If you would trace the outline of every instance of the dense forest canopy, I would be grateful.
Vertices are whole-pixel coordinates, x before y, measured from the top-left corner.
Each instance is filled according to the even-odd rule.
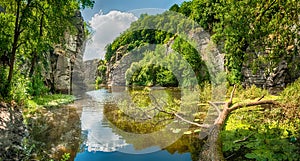
[[[159,54],[164,53],[167,55],[171,53],[178,53],[187,61],[194,71],[199,83],[209,80],[208,71],[198,51],[196,43],[188,37],[190,32],[199,27],[192,20],[188,19],[183,15],[169,11],[171,12],[166,12],[160,15],[152,16],[144,14],[138,21],[132,23],[130,28],[110,44],[106,45],[106,52],[105,59],[107,62],[114,63],[116,62],[116,57],[120,57],[115,53],[120,53],[120,50],[124,49],[123,54],[130,51],[144,46],[148,44],[165,45],[165,49],[158,49],[152,52],[152,58],[147,57],[147,59],[151,59],[147,62],[154,62],[150,60],[154,60]],[[162,66],[151,64],[140,65],[140,69],[134,74],[132,80],[128,84],[145,85],[150,86],[154,85],[171,86],[178,86],[178,81],[169,69],[162,68]],[[165,59],[169,59],[166,66],[170,66],[177,58],[169,57]]]
[[[288,0],[284,1],[276,0],[271,1],[243,0],[239,1],[211,0],[195,0],[183,2],[181,5],[174,4],[169,10],[181,13],[193,21],[197,23],[212,35],[214,42],[218,44],[220,48],[225,54],[225,64],[227,71],[227,79],[230,84],[240,83],[243,79],[241,71],[244,63],[248,62],[251,58],[251,67],[254,73],[259,68],[264,67],[269,70],[277,66],[280,62],[284,60],[288,62],[288,68],[291,80],[295,80],[298,77],[297,72],[299,68],[299,64],[296,58],[299,54],[299,39],[300,35],[299,30],[299,2],[295,0]],[[192,28],[185,26],[186,22],[179,22],[175,25],[172,24],[173,17],[170,21],[163,19],[168,12],[162,14],[155,16],[142,15],[139,20],[133,23],[128,31],[117,38],[111,44],[107,45],[105,58],[107,62],[113,57],[118,49],[122,46],[127,46],[128,51],[145,43],[158,44],[167,44],[174,36],[180,28],[185,28],[192,31]],[[180,50],[185,50],[189,54],[185,54],[187,59],[193,59],[198,61],[191,62],[192,67],[201,64],[200,59],[194,59],[194,51],[187,51],[193,49],[187,45],[181,43],[185,47]],[[147,25],[155,27],[162,25],[167,29],[162,31],[152,29],[136,30],[137,26],[144,26]],[[206,75],[205,78],[198,79],[200,81],[207,80]],[[180,41],[178,37],[175,37],[175,41]],[[178,51],[181,55],[185,52]],[[196,70],[201,70],[197,66]]]
[[[72,35],[76,34],[77,30],[75,26],[74,18],[81,8],[92,7],[94,2],[89,0],[8,0],[2,0],[0,3],[1,8],[0,15],[0,55],[1,59],[0,72],[0,93],[2,97],[17,99],[27,94],[34,95],[38,95],[46,92],[48,88],[44,86],[41,70],[43,68],[47,69],[47,65],[46,61],[47,57],[47,53],[52,52],[55,46],[59,45],[64,47],[66,40],[66,34]]]
[[[254,1],[250,0],[232,1],[233,0],[227,1],[223,0],[219,1],[201,0],[194,0],[191,2],[186,2],[182,4],[180,8],[173,6],[172,8],[188,16],[197,22],[212,34],[213,38],[222,48],[226,55],[226,66],[228,70],[228,79],[230,83],[237,83],[242,80],[241,73],[242,64],[247,60],[246,53],[252,53],[256,59],[253,65],[254,68],[267,63],[269,66],[274,67],[282,60],[287,60],[289,63],[289,68],[291,72],[298,68],[293,62],[293,58],[299,53],[299,25],[300,21],[299,12],[299,2],[295,0],[290,0],[282,1],[278,0],[268,1]]]

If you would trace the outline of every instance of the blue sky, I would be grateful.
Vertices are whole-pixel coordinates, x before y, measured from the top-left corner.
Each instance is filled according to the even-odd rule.
[[[88,21],[89,20],[95,15],[93,14],[99,13],[100,9],[104,14],[106,14],[110,11],[115,10],[125,12],[132,10],[138,9],[151,8],[168,9],[174,4],[180,4],[185,0],[95,0],[95,3],[93,9],[84,9],[82,14],[83,14],[84,19]]]
[[[93,31],[93,34],[90,40],[87,44],[86,49],[84,55],[84,60],[99,59],[104,58],[105,50],[105,46],[110,43],[118,36],[128,28],[130,27],[130,24],[138,19],[138,15],[142,13],[154,14],[163,12],[165,10],[169,9],[172,5],[176,4],[180,4],[185,0],[95,0],[94,8],[90,9],[85,9],[81,12],[84,18],[90,25]]]

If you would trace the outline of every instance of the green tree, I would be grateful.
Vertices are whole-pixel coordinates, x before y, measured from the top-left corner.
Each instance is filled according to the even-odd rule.
[[[215,41],[222,45],[226,55],[226,65],[229,72],[228,78],[231,83],[236,83],[242,80],[241,73],[241,69],[244,62],[249,60],[244,56],[250,53],[259,59],[255,60],[263,60],[272,68],[276,66],[280,60],[295,56],[297,52],[297,44],[299,44],[299,34],[297,34],[299,25],[299,17],[298,15],[300,2],[292,0],[282,1],[277,0],[269,1],[248,0],[236,1],[224,1],[214,7],[216,12],[215,18],[219,20],[214,24],[213,35]]]
[[[73,22],[75,14],[80,8],[91,7],[93,6],[93,1],[87,0],[63,0],[65,1],[57,0],[44,0],[46,1],[38,0],[2,0],[0,4],[6,11],[0,13],[0,20],[3,24],[4,27],[0,29],[1,35],[0,39],[1,43],[0,50],[1,55],[7,56],[9,58],[7,79],[2,81],[5,83],[4,88],[8,90],[12,88],[12,81],[15,71],[16,73],[15,66],[19,64],[22,67],[28,65],[30,70],[25,75],[29,74],[30,78],[34,73],[36,64],[44,58],[42,54],[53,47],[57,44],[64,44],[65,33],[74,34],[76,30]],[[3,68],[7,68],[4,65]]]

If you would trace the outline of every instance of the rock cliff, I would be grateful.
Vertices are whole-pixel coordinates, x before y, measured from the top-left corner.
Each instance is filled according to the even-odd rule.
[[[275,61],[258,64],[254,70],[253,62],[258,59],[258,54],[248,50],[245,56],[248,60],[243,63],[242,72],[243,79],[242,84],[244,87],[248,87],[252,85],[255,85],[261,88],[267,89],[270,93],[275,94],[282,90],[287,85],[295,80],[300,77],[300,55],[296,56],[283,58],[274,66]],[[224,79],[224,74],[226,74],[226,68],[224,62],[225,58],[225,54],[220,52],[220,46],[216,46],[211,40],[210,35],[201,28],[197,28],[190,31],[188,37],[197,45],[197,49],[209,71],[210,76],[213,83],[217,84]],[[103,80],[107,80],[107,86],[122,86],[126,84],[125,72],[130,66],[134,59],[127,54],[126,45],[120,47],[115,54],[107,64],[107,69],[106,78],[103,78]],[[173,43],[171,39],[166,45],[169,46]],[[271,62],[274,65],[270,65]]]
[[[219,51],[216,45],[210,40],[210,35],[201,28],[197,28],[190,32],[188,36],[191,41],[195,42],[196,46],[194,46],[198,51],[201,57],[209,71],[209,73],[215,83],[223,71],[224,73],[224,54]],[[107,64],[107,74],[106,72],[107,84],[109,86],[122,86],[126,85],[126,81],[125,74],[127,70],[133,62],[137,62],[143,58],[142,52],[143,53],[142,49],[137,50],[130,53],[126,53],[126,46],[121,46],[117,51],[115,57],[114,55]],[[171,52],[173,52],[172,46],[174,39],[174,37],[169,40],[169,42],[163,45],[168,49],[166,55]],[[149,49],[144,50],[155,50],[148,47]]]
[[[49,61],[50,67],[49,71],[44,72],[47,76],[47,83],[51,88],[52,92],[58,92],[68,94],[72,94],[74,90],[76,91],[80,91],[80,89],[87,89],[83,82],[84,78],[84,74],[83,55],[85,45],[85,41],[84,22],[82,17],[80,11],[78,11],[73,18],[74,25],[77,31],[75,35],[72,35],[67,32],[65,33],[65,37],[66,41],[64,45],[60,44],[55,46],[53,51],[50,52],[49,57]]]
[[[282,58],[275,66],[271,66],[268,62],[259,64],[258,67],[252,67],[251,64],[257,59],[259,59],[253,53],[249,52],[246,56],[251,57],[248,61],[244,63],[242,69],[243,81],[242,83],[244,87],[248,87],[252,85],[256,85],[258,87],[269,90],[270,93],[275,94],[283,90],[288,84],[293,82],[300,77],[299,69],[298,66],[300,58],[300,55],[299,55],[295,57],[291,60],[287,60],[286,58]]]

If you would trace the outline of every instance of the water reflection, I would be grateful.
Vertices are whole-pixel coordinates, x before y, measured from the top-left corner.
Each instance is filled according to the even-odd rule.
[[[141,111],[131,106],[127,106],[124,101],[124,91],[116,92],[112,92],[105,89],[87,92],[88,98],[76,101],[73,106],[69,106],[57,109],[46,110],[46,109],[37,112],[28,117],[29,136],[24,140],[24,144],[33,155],[27,158],[29,160],[51,160],[49,159],[60,160],[64,153],[71,153],[70,160],[83,161],[87,160],[124,161],[146,161],[161,160],[184,161],[196,161],[202,144],[198,137],[199,133],[195,132],[188,135],[183,133],[188,130],[194,131],[196,127],[190,127],[181,121],[166,113],[157,111],[152,112],[151,118],[143,116]],[[174,109],[179,109],[182,107],[177,107],[178,102],[174,101],[181,97],[180,91],[174,89],[161,91],[151,89],[151,94],[157,98],[162,98],[154,104],[164,106],[167,111]],[[148,110],[152,108],[153,100],[149,95],[149,91],[131,90],[127,90],[128,94],[133,100],[134,103],[141,107],[142,111]],[[166,106],[166,104],[170,105],[173,107]]]
[[[44,109],[39,110],[32,114],[28,114],[28,119],[25,120],[28,122],[29,134],[26,138],[23,139],[23,144],[26,148],[26,150],[29,154],[25,160],[47,160],[47,161],[51,159],[60,160],[62,156],[66,153],[70,153],[70,159],[73,160],[74,159],[79,148],[81,143],[81,135],[80,118],[75,107],[68,106],[57,109],[52,109],[48,110]]]
[[[87,149],[88,152],[95,151],[112,152],[117,150],[117,149],[127,145],[125,141],[120,136],[115,134],[109,126],[109,122],[108,122],[104,119],[103,112],[102,104],[101,103],[105,100],[96,100],[100,102],[92,102],[94,106],[84,106],[82,111],[81,120],[82,130],[85,135],[87,135],[86,142],[85,142]],[[95,97],[99,99],[104,98],[105,98],[105,94],[106,95],[104,91],[99,91],[99,93],[95,92],[93,92],[87,93],[97,96],[97,94],[102,93],[102,97]]]
[[[164,114],[162,113],[155,116],[154,119],[137,119],[133,116],[132,112],[137,110],[125,104],[127,108],[121,107],[124,103],[120,102],[120,98],[124,98],[124,93],[122,94],[117,92],[111,93],[103,89],[86,93],[92,97],[93,101],[90,100],[89,105],[84,105],[82,110],[81,121],[83,134],[87,136],[84,142],[85,151],[77,155],[76,160],[82,160],[87,157],[96,157],[93,155],[97,155],[99,160],[105,156],[108,157],[106,153],[102,152],[115,152],[109,155],[113,159],[116,155],[123,157],[118,159],[127,160],[135,160],[132,154],[144,154],[137,157],[139,158],[143,156],[148,158],[160,156],[161,159],[168,158],[172,160],[180,158],[183,160],[197,160],[201,143],[198,137],[198,133],[193,133],[189,135],[183,135],[183,132],[187,131],[187,125],[179,120],[168,114]],[[132,99],[140,107],[147,108],[151,99],[144,97],[150,97],[148,92],[137,90],[129,90],[129,96],[138,96]],[[160,98],[165,97],[168,102],[173,101],[179,97],[180,90],[169,90],[165,93],[158,92]],[[170,123],[175,124],[177,129],[174,129],[172,125],[169,127]],[[95,152],[92,156],[90,152]]]

